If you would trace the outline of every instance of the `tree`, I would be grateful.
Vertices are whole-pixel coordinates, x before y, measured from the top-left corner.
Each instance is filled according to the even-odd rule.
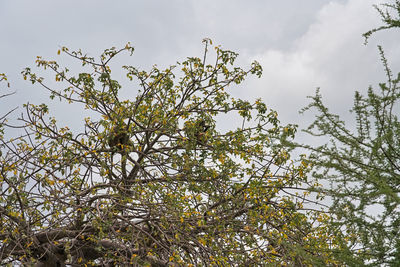
[[[310,105],[302,111],[316,108],[318,114],[315,120],[306,131],[313,136],[321,136],[330,138],[330,142],[321,146],[301,145],[311,151],[310,161],[315,168],[314,176],[331,182],[332,187],[324,192],[334,200],[330,210],[337,216],[333,221],[343,236],[351,237],[343,242],[344,246],[338,254],[339,258],[351,266],[399,266],[400,257],[400,124],[398,119],[400,94],[400,74],[395,77],[390,69],[382,48],[378,46],[387,77],[387,82],[379,84],[379,90],[374,90],[371,86],[366,95],[356,92],[354,98],[354,105],[352,109],[356,122],[356,130],[346,126],[345,122],[338,116],[331,113],[322,101],[321,95],[318,90]],[[392,4],[384,4],[385,10],[375,5],[379,12],[385,25],[370,31],[364,34],[366,40],[375,32],[400,26],[400,2],[396,1]],[[392,11],[397,12],[397,17],[393,17]]]
[[[13,112],[16,108],[13,109],[5,114],[0,115],[0,139],[1,141],[4,137],[3,138],[4,132],[4,124],[6,123],[8,115]],[[7,82],[7,87],[10,87],[10,83],[8,82],[8,78],[5,73],[0,73],[0,83],[3,82]],[[11,93],[7,93],[0,95],[0,99],[7,97],[15,93],[12,92]],[[1,150],[2,146],[0,146],[0,156],[2,155],[2,151]]]
[[[253,103],[231,97],[226,91],[231,84],[240,84],[248,74],[261,75],[261,66],[255,61],[247,71],[235,66],[236,53],[216,47],[214,64],[208,63],[210,40],[204,40],[205,50],[202,58],[193,57],[164,70],[155,67],[148,72],[129,66],[123,66],[127,77],[140,90],[129,89],[133,99],[123,99],[120,94],[122,87],[111,75],[110,60],[123,51],[134,52],[129,44],[119,50],[113,48],[105,50],[98,61],[78,51],[70,51],[64,47],[59,51],[78,60],[92,71],[70,76],[68,69],[38,57],[37,66],[54,71],[56,81],[64,87],[58,90],[27,68],[22,73],[24,78],[39,84],[50,92],[50,98],[68,102],[76,108],[82,107],[91,112],[91,116],[84,119],[84,131],[76,133],[58,123],[45,104],[25,104],[26,111],[22,117],[24,134],[18,138],[2,142],[5,150],[1,159],[0,230],[0,263],[42,266],[118,266],[240,266],[263,265],[280,266],[335,265],[330,250],[338,245],[327,224],[329,216],[318,209],[312,209],[307,191],[302,190],[306,182],[307,162],[296,165],[290,161],[289,154],[280,146],[282,140],[294,137],[295,129],[292,125],[280,126],[276,112],[268,109],[260,99]],[[218,127],[217,120],[230,115],[231,129],[225,131]]]

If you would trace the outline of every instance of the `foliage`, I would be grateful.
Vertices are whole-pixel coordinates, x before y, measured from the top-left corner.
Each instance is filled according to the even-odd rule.
[[[49,90],[51,98],[66,101],[76,108],[84,108],[93,115],[84,119],[84,130],[76,134],[67,126],[60,126],[46,105],[27,104],[23,120],[25,135],[3,142],[7,152],[1,157],[0,226],[0,263],[45,266],[83,265],[112,266],[116,265],[151,266],[247,266],[255,265],[284,266],[336,265],[329,251],[338,245],[328,225],[329,215],[311,208],[312,198],[302,189],[306,182],[307,162],[303,161],[298,165],[293,164],[287,152],[280,145],[281,141],[294,136],[295,126],[280,126],[276,112],[268,109],[260,99],[253,103],[231,97],[227,92],[228,85],[241,83],[249,73],[260,76],[262,69],[256,61],[248,71],[235,66],[236,53],[215,47],[215,58],[212,65],[207,58],[210,40],[204,40],[205,50],[202,58],[193,57],[164,70],[154,67],[148,72],[129,66],[123,66],[127,77],[134,85],[128,89],[132,99],[122,99],[121,94],[122,86],[111,75],[110,60],[123,51],[134,52],[129,44],[119,50],[113,48],[105,50],[98,61],[78,51],[70,51],[64,47],[60,51],[80,61],[90,72],[69,76],[69,69],[60,67],[55,61],[47,61],[38,57],[37,66],[54,71],[56,83],[65,86],[60,90],[56,90],[28,68],[23,71],[24,78]],[[224,130],[217,121],[225,121],[229,118],[229,130]]]
[[[13,110],[9,111],[4,114],[0,114],[0,139],[3,139],[4,131],[3,127],[7,120],[8,115],[16,109],[14,108]],[[8,78],[5,73],[0,73],[0,83],[3,82],[7,83],[7,87],[10,87],[10,83],[8,82]],[[7,97],[15,93],[6,93],[0,95],[0,99]],[[2,153],[0,149],[0,157]],[[1,149],[1,145],[0,148]]]
[[[306,132],[314,136],[328,137],[330,142],[322,146],[302,145],[311,152],[310,160],[315,169],[314,176],[331,182],[331,188],[325,192],[333,198],[331,210],[337,216],[333,223],[343,232],[342,236],[352,237],[346,241],[347,247],[337,255],[351,266],[399,266],[400,258],[400,147],[400,124],[398,118],[400,95],[400,74],[393,76],[381,46],[378,46],[387,77],[387,82],[379,84],[379,89],[375,90],[370,86],[366,95],[356,92],[354,98],[354,105],[352,109],[356,122],[356,130],[351,130],[339,116],[331,113],[323,103],[318,90],[310,105],[303,110],[316,109],[318,113],[314,122],[309,127]],[[389,11],[384,12],[376,6],[386,25],[370,31],[363,35],[367,38],[376,31],[400,26],[400,20],[392,18]],[[397,0],[394,4],[386,4],[383,6],[396,10],[400,15],[400,4]]]
[[[385,9],[378,7],[380,6],[374,5],[374,6],[380,15],[383,23],[385,24],[383,25],[366,32],[362,35],[366,38],[365,39],[366,44],[371,35],[377,32],[382,30],[386,30],[400,27],[400,1],[397,0],[390,3],[381,4],[382,7],[385,7]],[[394,17],[392,13],[390,12],[395,12],[396,16],[398,17]]]

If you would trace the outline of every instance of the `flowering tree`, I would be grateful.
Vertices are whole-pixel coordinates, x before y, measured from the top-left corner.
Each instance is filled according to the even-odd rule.
[[[288,153],[280,146],[281,140],[293,137],[296,128],[292,125],[280,126],[276,112],[269,110],[260,99],[252,103],[231,97],[226,91],[231,84],[240,84],[248,74],[261,75],[261,66],[255,61],[247,71],[235,66],[236,53],[215,47],[215,57],[211,62],[208,58],[211,40],[204,40],[205,50],[202,58],[193,57],[164,70],[155,67],[148,72],[129,66],[123,66],[127,77],[133,84],[129,99],[123,99],[120,94],[122,87],[113,77],[109,63],[114,57],[124,51],[132,53],[134,49],[128,44],[120,50],[113,48],[105,50],[98,61],[78,51],[70,52],[65,46],[59,52],[77,59],[92,71],[69,77],[69,69],[60,67],[55,61],[47,61],[39,57],[36,62],[38,66],[53,71],[61,89],[56,89],[28,68],[23,71],[24,78],[48,90],[51,98],[66,101],[76,108],[83,108],[92,113],[91,117],[83,118],[84,130],[77,133],[58,123],[45,104],[25,104],[26,111],[22,117],[24,134],[11,140],[2,140],[0,208],[0,263],[42,266],[113,266],[118,264],[137,266],[210,266],[214,265],[245,266],[264,264],[275,265],[305,266],[309,264],[334,265],[329,249],[336,247],[335,239],[326,223],[329,218],[325,213],[311,208],[308,191],[302,190],[306,183],[307,162],[302,161],[297,166],[291,162]],[[230,129],[225,130],[216,122],[228,118]]]

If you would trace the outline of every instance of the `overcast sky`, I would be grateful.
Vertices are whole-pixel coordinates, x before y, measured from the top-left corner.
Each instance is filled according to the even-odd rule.
[[[269,107],[277,110],[283,122],[304,125],[306,118],[298,114],[299,109],[308,103],[306,96],[314,94],[316,88],[320,87],[324,98],[333,111],[345,114],[351,107],[354,90],[364,91],[369,86],[385,81],[383,68],[379,60],[377,44],[383,45],[390,63],[396,73],[400,68],[399,31],[377,33],[365,47],[361,34],[380,25],[380,18],[372,5],[383,1],[371,0],[285,0],[280,1],[264,0],[168,0],[127,1],[83,0],[56,1],[52,0],[1,0],[0,5],[0,73],[6,73],[16,94],[1,103],[0,110],[3,115],[9,108],[28,102],[49,101],[44,90],[23,80],[20,73],[25,66],[33,66],[37,55],[64,63],[65,57],[57,57],[56,52],[62,45],[74,49],[80,48],[95,57],[104,49],[114,46],[121,46],[130,41],[135,48],[134,57],[123,59],[123,63],[149,69],[154,63],[163,68],[189,56],[202,56],[202,38],[208,37],[224,48],[238,52],[240,65],[247,68],[252,60],[260,61],[265,73],[261,79],[250,77],[246,83],[231,92],[236,96],[251,99],[261,97]],[[61,117],[74,113],[62,107],[57,112]],[[2,84],[0,90],[6,90]]]

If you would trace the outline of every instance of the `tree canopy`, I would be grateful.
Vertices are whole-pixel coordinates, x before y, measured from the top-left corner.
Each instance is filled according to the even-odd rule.
[[[400,84],[400,74],[394,75],[390,68],[382,46],[378,46],[379,51],[386,75],[387,81],[379,84],[378,90],[370,87],[365,95],[355,91],[353,111],[356,127],[348,126],[338,115],[331,113],[322,100],[321,94],[317,91],[310,104],[302,112],[312,109],[317,109],[317,116],[315,120],[306,131],[313,136],[330,138],[328,143],[318,147],[312,144],[300,146],[308,149],[311,154],[309,159],[314,168],[315,177],[331,182],[332,188],[324,187],[325,194],[333,198],[331,210],[336,215],[332,222],[339,230],[337,236],[352,237],[341,243],[347,245],[338,254],[339,261],[343,261],[350,266],[399,266],[400,258],[400,126],[399,118]],[[400,1],[394,1],[393,3],[375,7],[381,16],[384,25],[367,32],[363,35],[367,41],[374,32],[400,27]]]
[[[73,76],[67,67],[61,67],[56,61],[37,58],[37,66],[54,73],[56,84],[46,80],[27,67],[22,73],[24,78],[48,90],[51,99],[69,102],[72,108],[86,110],[91,116],[73,119],[83,123],[83,131],[75,132],[67,125],[60,125],[46,104],[26,104],[24,113],[20,118],[23,134],[11,139],[1,138],[0,179],[0,265],[67,266],[249,266],[256,265],[281,266],[328,266],[337,264],[332,255],[332,249],[340,247],[329,225],[330,216],[322,211],[306,189],[312,181],[307,180],[308,163],[301,159],[295,164],[281,144],[283,140],[292,138],[297,130],[293,125],[280,125],[276,112],[267,108],[260,99],[252,102],[231,97],[228,91],[230,84],[240,84],[249,75],[261,76],[261,66],[255,61],[247,71],[235,65],[236,53],[217,47],[211,49],[211,40],[204,39],[204,54],[200,57],[193,57],[163,70],[156,67],[146,71],[130,66],[122,66],[131,85],[123,87],[113,76],[110,64],[113,58],[124,52],[133,53],[133,48],[129,43],[121,49],[109,48],[97,59],[88,56],[81,51],[71,51],[64,46],[58,53],[74,58],[82,63],[86,71]],[[124,90],[130,97],[123,98],[120,92]]]

